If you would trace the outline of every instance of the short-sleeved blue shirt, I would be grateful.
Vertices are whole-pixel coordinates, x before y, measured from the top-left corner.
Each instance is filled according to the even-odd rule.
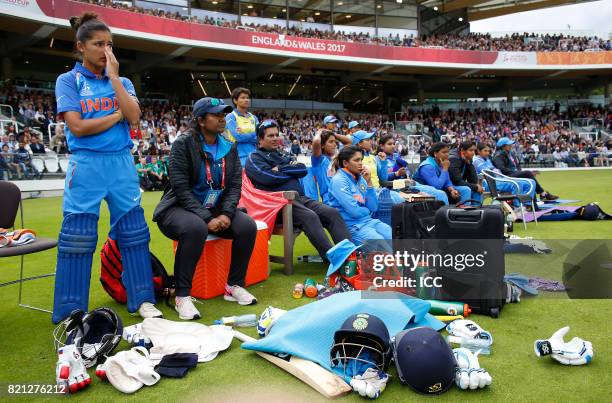
[[[58,114],[70,111],[80,112],[82,119],[90,119],[104,117],[114,113],[119,107],[111,81],[107,76],[98,77],[92,72],[77,62],[72,70],[59,76],[57,80],[55,89]],[[68,146],[72,153],[82,150],[101,152],[117,152],[133,146],[129,133],[129,124],[125,120],[104,131],[94,135],[79,137],[72,134],[67,124],[65,130]],[[135,97],[136,95],[133,85],[129,79],[121,77],[121,83],[129,94]]]

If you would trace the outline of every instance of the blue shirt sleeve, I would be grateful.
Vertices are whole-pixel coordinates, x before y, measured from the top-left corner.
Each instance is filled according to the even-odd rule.
[[[331,186],[329,188],[330,192],[347,215],[354,219],[358,219],[368,217],[370,216],[370,208],[359,204],[357,200],[353,196],[350,183],[342,178],[337,177],[338,173],[332,180]],[[375,192],[374,194],[374,199],[376,203]],[[366,200],[366,205],[368,205],[368,200]]]
[[[449,171],[442,171],[439,177],[436,174],[435,168],[430,165],[423,165],[420,170],[420,174],[426,183],[428,185],[432,186],[437,189],[443,190],[452,185],[448,172]]]
[[[76,77],[70,72],[60,75],[56,81],[55,91],[57,107],[57,114],[72,111],[81,112],[80,99],[76,86]]]
[[[120,79],[123,86],[130,95],[134,97],[137,97],[137,95],[134,87],[132,82],[127,78],[123,77],[120,78]]]
[[[225,119],[226,121],[226,130],[228,130],[234,138],[236,141],[236,124],[235,115],[232,113],[228,113],[230,114],[227,114]]]

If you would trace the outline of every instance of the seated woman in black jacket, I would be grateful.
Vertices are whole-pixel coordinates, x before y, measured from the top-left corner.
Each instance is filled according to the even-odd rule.
[[[176,281],[176,309],[181,319],[187,320],[200,318],[200,314],[193,304],[190,294],[194,272],[209,233],[213,233],[219,237],[233,239],[230,269],[224,296],[224,300],[238,302],[241,306],[257,303],[256,298],[243,288],[249,260],[254,247],[257,229],[254,220],[236,207],[240,199],[242,169],[235,145],[221,135],[225,128],[225,115],[233,109],[222,100],[208,97],[199,100],[194,104],[191,128],[187,133],[178,137],[173,144],[169,160],[169,183],[154,213],[153,220],[157,222],[162,234],[179,242],[175,257],[174,273]]]

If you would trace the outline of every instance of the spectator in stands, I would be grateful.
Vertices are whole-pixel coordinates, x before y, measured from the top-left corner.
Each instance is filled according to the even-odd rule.
[[[362,129],[361,128],[359,122],[353,120],[348,123],[348,128],[349,134],[352,134],[357,131]]]
[[[247,88],[239,87],[232,90],[232,98],[235,108],[227,117],[226,131],[228,138],[237,143],[238,152],[242,166],[245,166],[247,156],[252,152],[256,150],[258,141],[256,132],[259,121],[256,116],[249,112],[251,92]]]
[[[148,191],[152,189],[153,185],[150,180],[148,175],[150,170],[144,156],[140,158],[139,157],[139,161],[136,165],[136,169],[138,173],[139,180],[140,186],[144,191]]]
[[[58,154],[68,154],[68,149],[65,135],[63,130],[63,126],[58,125],[56,128],[56,134],[51,138],[50,145],[51,150]]]
[[[500,138],[496,144],[497,148],[493,160],[493,164],[505,175],[517,178],[524,178],[534,180],[536,185],[535,192],[539,195],[541,200],[548,201],[558,200],[558,196],[546,192],[535,178],[533,173],[530,171],[521,170],[518,160],[512,151],[512,146],[516,142],[507,137]]]
[[[482,202],[482,197],[483,189],[472,161],[476,151],[476,145],[471,141],[462,141],[458,147],[449,152],[449,157],[450,165],[448,170],[451,181],[455,187],[468,187],[471,191],[470,199],[478,202]]]
[[[152,184],[154,189],[163,190],[168,180],[166,175],[164,171],[164,167],[158,159],[157,156],[151,156],[151,162],[147,166],[148,170],[147,174]]]
[[[297,156],[301,154],[302,152],[299,142],[296,138],[292,143],[291,146],[291,154],[295,156]]]
[[[232,239],[231,262],[223,299],[245,305],[255,304],[258,300],[244,288],[248,265],[255,243],[257,227],[253,219],[237,207],[241,192],[242,172],[236,145],[227,140],[222,134],[225,128],[225,116],[233,109],[219,99],[206,97],[199,100],[194,104],[191,130],[174,141],[169,161],[170,186],[167,186],[160,202],[154,211],[153,220],[157,222],[162,234],[179,242],[175,257],[174,273],[176,281],[176,309],[183,320],[197,319],[202,317],[190,298],[193,276],[209,233],[228,239]]]
[[[11,176],[16,177],[19,179],[23,179],[23,174],[19,165],[13,162],[14,156],[14,152],[10,150],[8,144],[3,144],[1,151],[8,168],[7,174],[9,174],[9,180]]]
[[[11,170],[7,160],[8,154],[7,154],[5,158],[5,155],[1,148],[0,151],[0,180],[5,180],[5,172],[6,174],[6,180],[10,179],[10,175],[9,174]],[[1,147],[5,149],[5,146]],[[6,146],[7,150],[8,152],[8,146],[7,148]]]
[[[1,135],[0,147],[3,147],[5,144],[10,151],[11,148],[11,144],[9,140],[9,136],[7,135],[3,135],[2,137]]]
[[[388,241],[392,240],[392,232],[390,226],[377,219],[372,218],[372,214],[378,210],[378,203],[376,191],[373,185],[369,169],[362,163],[363,157],[362,149],[355,146],[349,146],[342,148],[334,161],[334,167],[336,172],[330,182],[329,191],[329,205],[339,210],[341,215],[345,222],[356,245],[365,245],[365,250],[380,250],[391,251]]]
[[[26,143],[23,141],[19,141],[19,146],[15,152],[13,162],[18,165],[26,178],[27,179],[33,179],[34,177],[38,177],[38,179],[42,179],[42,172],[39,172],[36,167],[32,163],[32,158],[30,154],[26,148]]]
[[[410,173],[407,166],[408,164],[399,154],[395,152],[396,141],[393,135],[387,134],[380,139],[378,153],[376,158],[378,175],[382,180],[391,181],[398,179],[410,179]],[[448,199],[444,192],[433,187],[416,182],[412,187],[419,191],[434,196],[437,200],[444,201]]]
[[[296,161],[294,157],[285,156],[279,152],[279,131],[278,124],[273,120],[263,120],[258,129],[259,149],[248,156],[245,168],[248,177],[256,188],[266,191],[296,191],[299,195],[293,202],[293,221],[295,226],[302,229],[321,257],[326,261],[326,252],[333,246],[325,233],[324,228],[328,230],[334,242],[337,243],[345,239],[351,239],[350,234],[338,211],[331,207],[309,198],[304,195],[304,189],[299,179],[307,175],[307,169],[305,165]]]
[[[520,194],[529,194],[533,200],[535,197],[535,182],[533,179],[513,178],[512,179],[514,183],[503,181],[495,181],[497,191],[501,193]],[[494,166],[490,158],[492,148],[485,143],[479,143],[477,146],[478,155],[474,157],[472,161],[478,175],[482,175],[482,170],[489,170],[501,174],[501,171]],[[483,185],[484,191],[488,192],[489,190],[488,183],[484,180]],[[514,200],[514,205],[519,206],[518,200]],[[534,207],[537,211],[537,209],[537,203]]]
[[[45,145],[40,142],[39,141],[38,136],[34,135],[31,137],[30,150],[31,150],[33,154],[46,154]]]
[[[446,143],[438,142],[432,145],[429,150],[428,157],[423,161],[419,165],[413,176],[414,180],[422,184],[428,185],[445,192],[447,197],[444,201],[446,205],[451,201],[454,203],[468,201],[471,195],[471,189],[466,186],[459,186],[455,187],[452,183],[448,171],[450,166],[449,155],[449,147]]]

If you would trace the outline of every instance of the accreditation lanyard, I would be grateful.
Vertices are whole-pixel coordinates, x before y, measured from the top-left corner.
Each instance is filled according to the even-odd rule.
[[[207,178],[207,182],[211,189],[213,189],[213,181],[210,164],[209,159],[206,159],[205,162],[206,172]],[[225,158],[223,158],[222,161],[222,170],[221,185],[221,189],[219,190],[224,190],[225,186]]]

